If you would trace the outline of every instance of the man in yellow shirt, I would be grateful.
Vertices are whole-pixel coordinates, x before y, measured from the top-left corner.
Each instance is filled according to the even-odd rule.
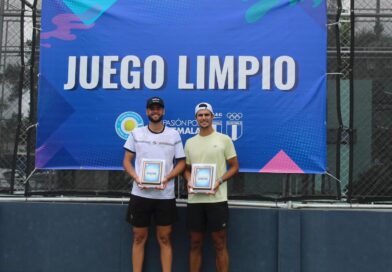
[[[227,181],[238,172],[239,166],[235,149],[232,140],[226,135],[217,132],[213,129],[212,122],[214,117],[214,113],[212,107],[209,103],[203,102],[197,105],[195,109],[196,119],[200,129],[199,134],[191,138],[187,141],[185,146],[186,164],[186,169],[184,174],[188,184],[187,227],[190,232],[190,272],[200,271],[202,262],[202,251],[204,235],[207,231],[211,233],[216,254],[216,267],[217,271],[222,272],[228,271],[229,267],[229,257],[227,247],[228,205],[227,200]],[[216,168],[216,179],[214,188],[210,191],[206,193],[192,193],[191,176],[191,170],[192,164],[215,164]]]

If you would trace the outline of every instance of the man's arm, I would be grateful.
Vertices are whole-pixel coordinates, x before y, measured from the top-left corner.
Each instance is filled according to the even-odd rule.
[[[222,183],[228,180],[232,177],[237,173],[238,173],[239,167],[239,165],[237,157],[233,157],[233,158],[227,160],[227,164],[229,165],[229,169],[220,177],[217,177],[217,178],[214,189],[214,193],[216,192],[221,184]]]
[[[168,180],[170,180],[176,177],[182,173],[184,171],[185,167],[185,159],[178,159],[175,166],[172,170],[165,178]]]
[[[138,185],[142,184],[141,183],[140,179],[135,170],[132,164],[132,160],[134,159],[135,154],[127,150],[126,149],[123,161],[123,166],[125,170],[131,178],[135,180]]]
[[[185,185],[186,185],[188,189],[188,194],[192,188],[191,183],[190,185],[191,177],[191,165],[187,164],[186,163],[184,174],[184,179],[186,183]]]
[[[182,159],[177,160],[175,167],[170,172],[168,175],[166,175],[162,181],[162,186],[158,188],[160,189],[165,189],[167,185],[168,182],[179,175],[184,171],[185,167],[185,159],[182,158]]]

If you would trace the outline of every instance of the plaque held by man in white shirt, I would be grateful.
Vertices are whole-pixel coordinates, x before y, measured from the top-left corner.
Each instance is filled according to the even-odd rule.
[[[162,185],[162,179],[164,178],[165,162],[164,160],[146,159],[142,159],[141,164],[141,174],[142,172],[141,179],[141,185],[147,188],[154,188]]]

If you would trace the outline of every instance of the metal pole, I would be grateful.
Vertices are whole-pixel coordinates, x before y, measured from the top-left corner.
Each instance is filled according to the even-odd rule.
[[[29,2],[25,0],[20,0],[23,6],[25,5],[32,9],[33,9],[33,5]]]
[[[337,54],[336,58],[337,62],[337,72],[339,72],[336,77],[335,86],[336,90],[336,103],[337,107],[336,109],[337,113],[337,117],[339,126],[337,130],[336,153],[335,160],[336,158],[336,169],[335,174],[338,180],[340,179],[341,167],[341,142],[343,126],[341,107],[341,74],[338,74],[342,71],[341,64],[341,56],[340,33],[340,21],[342,9],[342,4],[341,0],[338,0],[337,3],[338,7],[335,22],[336,22],[335,27],[336,44]]]
[[[5,5],[4,0],[0,0],[0,48],[4,47],[3,46],[3,37],[4,19],[4,7]],[[0,123],[3,119],[4,95],[4,81],[2,81],[1,84],[0,109]],[[3,58],[4,57],[1,51],[0,52],[0,73],[4,73]],[[2,147],[2,143],[0,146],[0,150],[1,154],[4,154],[4,151]],[[2,135],[1,126],[0,124],[0,136]]]
[[[379,41],[380,39],[381,34],[382,30],[382,26],[380,22],[380,17],[376,17],[375,28],[374,26],[374,31],[376,35],[376,40]],[[380,0],[377,0],[376,3],[376,14],[379,14],[380,12]]]
[[[350,0],[350,65],[349,72],[350,70],[349,79],[350,103],[350,111],[349,116],[350,114],[349,127],[349,171],[348,190],[348,194],[347,201],[350,202],[352,201],[353,191],[353,171],[354,163],[353,165],[354,155],[354,63],[355,51],[354,53],[355,45],[355,15],[354,10],[355,6],[354,4],[354,0]]]
[[[21,5],[20,18],[20,58],[21,64],[19,76],[18,95],[18,106],[17,125],[15,133],[14,147],[13,156],[12,166],[11,183],[10,190],[12,194],[14,190],[15,176],[17,165],[17,161],[19,141],[22,119],[22,99],[23,87],[25,67],[24,54],[24,15],[25,11],[24,3],[23,1]]]
[[[30,67],[30,108],[29,121],[30,125],[36,123],[36,90],[35,77],[36,79],[35,63],[36,53],[35,55],[37,32],[37,23],[36,16],[37,0],[34,0],[32,12],[33,12],[33,19],[32,24],[33,22],[32,40],[31,44]],[[27,132],[27,139],[26,162],[26,176],[30,176],[31,169],[31,165],[34,160],[31,157],[32,149],[34,148],[33,137],[33,133],[36,131],[30,128]],[[29,184],[27,181],[25,184],[25,195],[27,196],[29,192]]]

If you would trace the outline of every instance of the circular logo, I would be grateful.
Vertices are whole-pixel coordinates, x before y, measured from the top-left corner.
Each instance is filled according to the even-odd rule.
[[[142,127],[144,124],[142,117],[137,113],[135,112],[130,111],[120,114],[117,118],[115,124],[115,128],[117,135],[126,141],[128,137],[130,132],[137,127]]]

